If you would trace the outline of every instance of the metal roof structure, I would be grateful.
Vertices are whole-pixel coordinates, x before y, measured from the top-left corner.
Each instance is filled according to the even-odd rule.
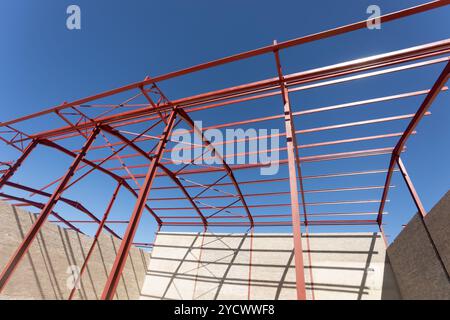
[[[401,50],[296,73],[284,74],[281,53],[292,47],[366,28],[367,20],[352,24],[231,56],[134,83],[8,121],[0,123],[0,141],[22,153],[17,160],[2,159],[0,187],[29,192],[45,197],[47,202],[40,202],[8,192],[0,191],[0,197],[17,205],[38,208],[40,212],[34,224],[1,274],[0,291],[4,288],[44,223],[52,216],[53,221],[80,232],[83,224],[94,223],[98,225],[92,247],[81,270],[82,274],[100,233],[105,230],[122,240],[114,265],[109,275],[102,298],[112,300],[143,213],[151,215],[159,227],[203,227],[205,231],[212,227],[246,227],[252,230],[257,227],[292,227],[294,238],[297,291],[298,299],[306,299],[301,237],[309,232],[307,227],[330,226],[374,226],[383,232],[383,216],[392,176],[396,170],[400,172],[421,215],[425,216],[426,212],[401,159],[406,143],[422,119],[430,114],[428,110],[440,92],[445,91],[450,69],[449,59],[450,39],[420,45]],[[303,110],[296,110],[290,99],[295,93],[439,64],[444,65],[441,74],[430,87],[422,90]],[[267,178],[256,173],[267,163],[229,164],[228,159],[240,154],[222,154],[218,148],[236,141],[211,142],[203,132],[208,129],[233,128],[276,120],[284,131],[277,134],[284,144],[269,152],[278,152],[284,156],[277,163],[287,170]],[[194,73],[263,55],[273,55],[274,77],[172,100],[161,90],[161,83]],[[354,109],[387,101],[401,100],[410,97],[422,97],[423,101],[414,113],[383,116],[352,122],[338,121],[334,124],[297,130],[295,120],[300,121],[304,116],[341,110],[351,113]],[[37,147],[51,148],[72,159],[72,163],[62,177],[40,188],[35,188],[12,181],[15,173]],[[99,218],[76,199],[64,198],[64,192],[94,171],[106,175],[116,187],[103,215]],[[224,123],[218,119],[216,124],[200,129],[195,122],[200,112],[250,102],[259,102],[271,98],[279,98],[279,107],[273,115],[243,119],[237,112],[233,121]],[[189,164],[175,165],[168,156],[177,141],[172,133],[183,125],[199,140],[192,148],[202,150],[198,156],[203,157],[206,153],[216,161],[212,164],[199,164],[192,160]],[[320,162],[325,168],[328,163],[343,159],[364,159],[379,155],[389,155],[390,159],[384,168],[377,167],[362,171],[324,171],[320,174],[306,175],[301,172],[307,162]],[[306,144],[302,143],[302,135],[306,134],[398,122],[407,120],[406,128],[396,131],[387,131],[367,136],[355,136]],[[320,180],[325,186],[328,178],[384,175],[385,185],[353,185],[336,188],[305,189],[305,180]],[[316,193],[345,193],[360,190],[381,190],[381,199],[308,202],[308,195]],[[302,156],[302,150],[328,146],[344,146],[363,141],[367,143],[395,139],[395,144],[389,147],[364,149]],[[107,220],[120,189],[130,193],[136,200],[130,219],[121,221]],[[385,23],[449,5],[450,1],[434,1],[382,16],[380,22]],[[358,212],[311,212],[311,206],[353,204],[377,204],[379,210]],[[59,201],[85,214],[86,220],[70,220],[53,210]],[[30,132],[21,128],[38,119],[49,126],[42,131]],[[152,196],[155,189],[163,192],[177,190],[180,194],[174,197]],[[290,202],[273,204],[273,197],[289,196]],[[123,235],[112,228],[115,223],[127,226]],[[182,207],[157,205],[163,203],[187,203]],[[237,172],[244,172],[251,179],[237,179]],[[273,213],[281,207],[289,208],[289,213]],[[279,183],[288,187],[287,191],[277,191]],[[245,151],[242,156],[250,156],[252,151]],[[261,186],[270,190],[261,193]],[[257,199],[259,203],[255,204],[248,199]],[[161,183],[161,178],[167,179],[168,183]],[[246,138],[247,143],[254,138]]]

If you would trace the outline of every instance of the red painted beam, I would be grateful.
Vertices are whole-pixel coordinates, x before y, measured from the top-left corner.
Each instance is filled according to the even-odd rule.
[[[341,226],[364,225],[372,225],[377,226],[377,220],[315,220],[310,220],[310,226]],[[292,221],[272,221],[270,222],[255,222],[254,227],[272,227],[281,226],[292,227]],[[210,227],[250,227],[249,223],[243,222],[210,222]],[[166,222],[165,225],[168,226],[202,226],[202,222]],[[303,222],[300,223],[303,225]]]

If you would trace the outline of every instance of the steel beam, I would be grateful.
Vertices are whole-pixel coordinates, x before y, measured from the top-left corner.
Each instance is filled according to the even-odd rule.
[[[311,226],[356,226],[364,225],[377,226],[377,220],[311,220],[309,224]],[[254,227],[292,227],[292,221],[271,221],[269,222],[255,222]],[[220,227],[245,227],[249,228],[250,224],[247,222],[236,222],[211,222],[209,226]],[[188,222],[184,221],[182,222],[169,222],[165,223],[165,226],[202,226],[202,222]],[[303,225],[303,222],[300,223]]]
[[[387,170],[369,170],[367,171],[344,172],[336,173],[332,173],[317,175],[303,176],[304,180],[311,179],[318,179],[338,177],[356,176],[363,175],[378,174],[387,173]],[[263,179],[253,180],[249,180],[239,181],[240,185],[255,184],[263,184],[281,182],[288,181],[289,179],[287,176],[282,178]],[[174,186],[161,186],[153,188],[155,190],[159,190],[172,189],[177,188]],[[195,185],[189,186],[185,186],[185,188],[196,188],[214,186],[211,184],[206,184],[201,186]],[[226,182],[224,183],[220,183],[214,184],[217,186],[229,186],[233,184],[230,182]]]
[[[60,198],[65,187],[72,177],[76,169],[84,158],[87,152],[94,141],[100,130],[97,126],[91,133],[84,145],[81,152],[76,156],[64,177],[50,198],[38,217],[25,237],[19,247],[10,259],[0,275],[0,293],[2,292],[16,268],[25,254],[27,253],[30,246],[38,233],[50,214],[51,214],[54,207]]]
[[[304,190],[304,193],[329,193],[334,192],[357,191],[370,190],[383,189],[385,186],[363,186],[359,187],[332,188],[317,189],[309,190]],[[270,197],[290,194],[290,191],[279,191],[275,192],[270,192],[258,193],[244,194],[245,197]],[[194,197],[197,199],[220,199],[235,198],[235,196],[226,194],[224,195],[199,196]],[[180,197],[158,197],[156,198],[149,198],[148,201],[176,201],[183,200],[186,198]]]

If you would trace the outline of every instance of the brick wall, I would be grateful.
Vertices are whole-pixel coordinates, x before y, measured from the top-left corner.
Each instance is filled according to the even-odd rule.
[[[69,267],[74,266],[81,267],[92,242],[92,238],[74,231],[61,228],[51,223],[47,222],[32,244],[28,254],[23,259],[4,291],[0,294],[0,299],[67,299],[70,292],[67,285],[71,275]],[[77,292],[75,299],[99,299],[101,295],[108,273],[111,268],[121,241],[105,232],[101,236],[82,278],[81,287]],[[0,268],[3,268],[31,226],[36,216],[25,211],[0,202]],[[132,248],[117,291],[116,299],[138,299],[148,262],[148,254],[138,248]]]
[[[450,299],[450,282],[447,274],[439,261],[428,236],[424,225],[420,218],[415,215],[390,246],[387,251],[402,295],[404,299]],[[447,269],[450,270],[450,190],[433,208],[425,217],[425,224]]]

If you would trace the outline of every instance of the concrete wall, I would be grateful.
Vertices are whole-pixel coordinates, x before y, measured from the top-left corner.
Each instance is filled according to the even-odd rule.
[[[296,299],[295,280],[295,268],[293,262],[293,242],[291,234],[254,234],[253,239],[249,234],[171,233],[160,232],[157,236],[141,295],[142,299],[290,299]],[[308,299],[314,291],[315,299],[400,299],[399,293],[389,264],[386,260],[385,245],[378,233],[354,233],[350,234],[310,234],[311,256],[310,264],[305,240],[303,244]],[[313,275],[313,282],[309,275],[311,270]]]
[[[69,266],[74,265],[81,266],[92,242],[91,238],[77,232],[60,228],[53,224],[47,222],[33,243],[29,252],[24,258],[5,289],[0,296],[0,299],[67,299],[69,292],[67,285],[70,275]],[[110,270],[120,244],[119,240],[107,234],[102,234],[82,279],[81,288],[77,291],[76,299],[99,299],[106,281],[107,274]],[[10,257],[17,248],[24,236],[30,228],[35,216],[24,211],[0,202],[0,266],[2,270]],[[121,299],[138,299],[148,261],[148,255],[137,248],[132,248],[123,275],[122,280],[118,286],[116,298]]]
[[[387,251],[398,282],[399,288],[404,299],[450,299],[450,284],[448,276],[439,261],[428,236],[424,224],[417,214],[415,215],[390,246]],[[429,213],[425,218],[425,223],[446,266],[447,270],[450,270],[450,190]]]

